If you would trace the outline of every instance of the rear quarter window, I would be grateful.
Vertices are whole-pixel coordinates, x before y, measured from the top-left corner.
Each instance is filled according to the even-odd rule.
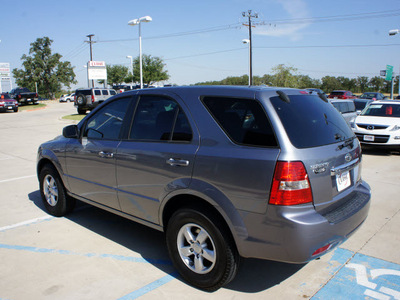
[[[272,97],[270,99],[281,121],[292,144],[297,148],[303,148],[316,147],[335,143],[349,138],[354,136],[352,131],[338,111],[329,103],[322,100],[317,96],[313,95],[293,95],[288,97],[290,98],[290,103],[285,102],[278,97]]]
[[[249,146],[270,147],[277,147],[278,145],[273,129],[267,116],[263,108],[259,102],[253,99],[230,98],[224,97],[203,97],[202,102],[215,120],[232,141],[236,143]]]

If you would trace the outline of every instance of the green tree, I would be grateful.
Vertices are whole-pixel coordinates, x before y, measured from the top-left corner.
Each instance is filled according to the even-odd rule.
[[[162,59],[158,57],[153,57],[150,55],[143,55],[142,58],[143,82],[145,84],[151,85],[153,83],[169,79],[169,76],[167,70],[164,70],[165,65]],[[134,59],[133,66],[133,81],[131,75],[126,78],[126,82],[132,82],[132,81],[140,82],[140,75],[139,56]]]
[[[274,75],[272,82],[273,85],[279,87],[286,87],[297,88],[298,86],[298,80],[296,75],[297,69],[293,67],[290,66],[288,67],[283,64],[280,64],[272,68]]]
[[[129,74],[128,69],[128,68],[122,65],[108,65],[106,66],[107,72],[107,84],[111,85],[116,85],[121,84],[124,82],[129,82],[127,79]],[[99,83],[102,84],[106,81],[103,80],[98,80]]]
[[[381,77],[377,76],[375,76],[370,79],[368,84],[370,88],[374,91],[379,92],[383,92],[384,90],[385,83],[385,79]]]
[[[22,69],[15,68],[12,72],[18,86],[29,88],[32,92],[36,90],[35,83],[37,84],[39,94],[53,99],[56,92],[60,91],[63,85],[69,88],[72,83],[76,83],[75,76],[71,63],[67,61],[63,62],[61,61],[62,55],[57,53],[53,54],[50,47],[53,41],[48,37],[41,38],[38,38],[35,42],[31,43],[31,47],[29,51],[29,55],[24,54],[21,58],[22,62]]]
[[[328,93],[332,92],[333,90],[337,90],[341,88],[341,83],[336,77],[332,76],[325,76],[321,79],[322,81],[321,89]]]
[[[357,92],[361,92],[362,93],[367,91],[368,90],[369,82],[369,78],[366,76],[358,76],[356,80],[357,80],[357,85],[358,89]]]

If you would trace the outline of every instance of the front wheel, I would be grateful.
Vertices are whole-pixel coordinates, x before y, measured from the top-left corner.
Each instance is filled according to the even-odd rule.
[[[166,234],[166,238],[169,254],[176,268],[184,279],[194,286],[209,291],[215,291],[232,280],[237,273],[239,257],[228,232],[216,216],[189,208],[176,211],[168,223]]]
[[[71,198],[67,196],[62,182],[57,171],[51,165],[47,165],[42,168],[39,177],[40,187],[40,191],[43,203],[47,211],[52,215],[59,217],[66,215],[68,212],[72,211],[75,205],[75,199]]]

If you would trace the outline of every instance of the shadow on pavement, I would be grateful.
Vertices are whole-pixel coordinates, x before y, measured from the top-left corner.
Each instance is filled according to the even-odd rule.
[[[400,155],[400,145],[398,150],[394,149],[386,148],[382,148],[362,145],[362,151],[363,155],[367,155],[384,156],[389,156],[393,155],[398,156]]]
[[[171,261],[170,261],[163,233],[106,211],[82,202],[78,201],[74,211],[64,217],[91,231],[125,247],[138,254],[149,263],[166,273],[170,274],[175,271]],[[291,276],[301,269],[305,265],[296,265],[256,259],[243,259],[240,266],[238,274],[234,280],[223,288],[248,293],[254,293],[262,291],[277,285]],[[41,199],[39,189],[28,195],[29,199],[39,208],[47,213]],[[93,249],[93,252],[101,252],[101,249]],[[177,280],[184,281],[178,275]]]

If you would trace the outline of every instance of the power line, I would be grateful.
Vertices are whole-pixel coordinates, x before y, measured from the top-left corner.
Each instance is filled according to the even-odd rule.
[[[284,19],[270,20],[266,23],[265,22],[261,25],[268,25],[272,23],[289,24],[299,23],[318,22],[332,22],[350,20],[358,20],[368,18],[378,18],[385,17],[400,16],[400,9],[397,10],[392,10],[380,11],[364,13],[352,14],[338,15],[321,17],[299,18]]]
[[[143,39],[149,40],[152,39],[157,39],[175,37],[205,33],[211,32],[228,30],[232,29],[236,29],[241,27],[241,23],[235,23],[233,24],[223,25],[215,27],[213,27],[202,29],[195,30],[182,32],[173,33],[169,34],[154,36],[149,36]],[[99,43],[109,43],[116,42],[135,41],[139,39],[137,38],[134,38],[130,39],[120,39],[110,40],[96,41]]]
[[[310,48],[358,48],[362,47],[366,48],[371,47],[383,47],[400,46],[400,44],[364,44],[362,45],[323,45],[289,46],[269,46],[261,47],[263,46],[254,47],[254,49],[289,49]],[[192,55],[188,55],[164,59],[164,61],[173,60],[203,56],[230,52],[237,51],[243,51],[247,49],[243,48],[233,48],[235,49],[230,49],[210,52],[194,54]]]
[[[310,48],[356,48],[379,47],[383,47],[400,46],[400,44],[360,44],[358,45],[355,44],[351,45],[315,45],[295,46],[267,46],[263,47],[263,46],[254,47],[254,48],[259,49],[289,49]]]

